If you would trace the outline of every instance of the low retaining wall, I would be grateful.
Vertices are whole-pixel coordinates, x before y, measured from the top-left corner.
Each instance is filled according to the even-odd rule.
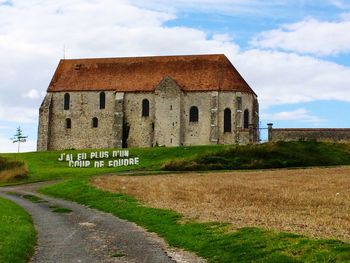
[[[338,128],[340,129],[334,128],[314,128],[316,129],[308,128],[287,128],[275,129],[271,127],[268,128],[268,140],[272,142],[281,141],[293,141],[308,140],[325,141],[346,142],[350,142],[350,129],[346,128],[347,129]]]

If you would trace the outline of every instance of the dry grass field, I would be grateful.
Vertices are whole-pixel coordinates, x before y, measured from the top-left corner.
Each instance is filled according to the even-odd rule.
[[[93,178],[91,183],[96,187],[115,192],[122,192],[133,196],[142,202],[153,207],[171,209],[181,213],[187,218],[203,221],[212,221],[229,222],[234,229],[247,226],[257,226],[269,229],[280,230],[303,234],[313,237],[334,238],[350,242],[350,167],[333,168],[288,169],[244,172],[208,173],[193,173],[166,175],[144,176],[102,176]]]
[[[25,166],[19,166],[21,167],[16,167],[8,170],[4,170],[0,171],[0,182],[8,182],[12,180],[21,178],[25,178],[28,172],[28,168]]]

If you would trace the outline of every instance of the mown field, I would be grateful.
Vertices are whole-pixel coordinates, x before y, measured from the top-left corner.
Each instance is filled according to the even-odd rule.
[[[319,238],[334,238],[350,242],[350,167],[331,168],[287,169],[247,172],[203,173],[190,173],[147,176],[101,176],[92,178],[91,183],[95,187],[117,193],[122,193],[133,196],[148,206],[157,208],[170,209],[182,214],[188,219],[194,219],[204,222],[229,222],[233,230],[245,227],[259,226],[267,229],[297,233]]]

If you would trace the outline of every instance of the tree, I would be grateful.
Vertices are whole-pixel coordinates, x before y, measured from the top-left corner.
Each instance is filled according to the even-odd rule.
[[[16,133],[13,138],[10,139],[14,142],[12,143],[18,143],[18,152],[20,152],[20,143],[24,143],[28,137],[29,136],[24,136],[23,133],[22,128],[21,130],[20,125],[17,129]]]

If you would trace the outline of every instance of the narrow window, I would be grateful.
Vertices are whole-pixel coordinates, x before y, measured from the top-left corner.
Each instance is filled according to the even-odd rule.
[[[95,116],[92,120],[92,126],[93,128],[97,128],[98,126],[98,118],[96,117]]]
[[[190,109],[190,113],[189,120],[191,122],[198,122],[199,118],[199,112],[197,107],[196,106],[192,106]]]
[[[70,106],[70,97],[69,93],[65,93],[64,98],[64,110],[69,110]]]
[[[231,127],[231,110],[228,108],[227,107],[224,111],[224,132],[231,132],[232,128]]]
[[[143,99],[142,104],[142,117],[148,117],[149,115],[149,100],[147,99]]]
[[[246,128],[249,128],[249,111],[246,109],[244,112],[244,126],[242,127]]]
[[[100,109],[105,109],[105,92],[101,92],[100,95],[100,99],[99,97],[100,101],[99,105]]]
[[[237,97],[236,100],[236,106],[238,111],[241,111],[242,109],[242,97]]]
[[[65,121],[65,125],[66,129],[71,129],[71,119],[69,118],[68,117]]]

